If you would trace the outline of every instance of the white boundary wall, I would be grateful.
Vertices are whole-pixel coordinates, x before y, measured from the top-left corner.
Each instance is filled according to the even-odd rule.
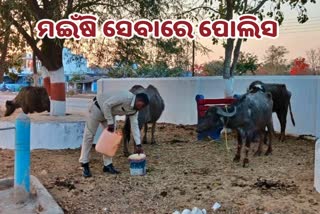
[[[134,85],[139,84],[146,87],[151,84],[157,87],[165,102],[166,107],[159,121],[164,122],[178,124],[197,124],[197,117],[195,97],[198,94],[202,94],[207,98],[224,98],[224,82],[222,77],[184,77],[182,78],[143,78],[109,79],[102,79],[98,81],[98,93],[111,93],[123,90],[128,90]],[[296,127],[293,126],[289,114],[287,120],[287,133],[298,135],[303,134],[311,134],[316,136],[320,135],[320,76],[243,76],[241,77],[235,77],[234,84],[234,93],[239,94],[245,93],[247,88],[252,81],[260,80],[266,83],[283,83],[287,85],[288,90],[292,92],[291,104],[296,124]],[[274,125],[276,130],[279,131],[279,122],[274,113]]]
[[[224,95],[224,82],[222,78],[218,77],[200,77],[198,78],[171,78],[149,79],[103,79],[98,81],[98,93],[111,93],[123,90],[129,90],[133,85],[138,84],[145,86],[152,84],[157,87],[164,99],[166,107],[164,112],[159,121],[164,122],[178,124],[197,124],[197,118],[196,105],[195,98],[196,94],[202,94],[207,98],[222,98]],[[291,103],[297,127],[293,127],[288,113],[287,133],[298,135],[303,134],[311,134],[320,137],[320,77],[310,76],[247,76],[245,77],[236,77],[234,87],[235,93],[240,94],[244,93],[251,82],[258,79],[267,82],[285,83],[287,87],[292,93]],[[31,149],[38,149],[42,148],[49,149],[77,148],[81,145],[84,126],[84,121],[74,122],[37,122],[31,121]],[[0,148],[14,149],[15,130],[6,130],[0,132]],[[0,128],[15,126],[14,123],[1,121]],[[279,122],[275,115],[274,122],[276,130],[279,130]],[[99,136],[98,132],[95,139]]]
[[[159,121],[164,122],[178,124],[197,124],[197,117],[195,97],[198,94],[202,94],[207,98],[222,98],[224,95],[224,82],[222,78],[218,77],[198,77],[196,78],[171,78],[149,79],[103,79],[98,81],[98,93],[111,93],[123,90],[128,90],[134,85],[139,84],[145,86],[152,84],[157,87],[165,102],[166,107],[164,112]],[[291,103],[297,127],[293,127],[289,113],[287,121],[287,133],[298,135],[301,134],[311,134],[320,138],[320,76],[246,76],[244,77],[236,77],[234,83],[234,91],[237,95],[245,93],[248,86],[253,80],[260,80],[267,83],[285,83],[287,87],[292,93]],[[84,126],[84,120],[77,122],[31,122],[31,149],[54,149],[77,148],[81,145]],[[15,134],[15,130],[7,130],[1,131],[0,144],[0,148],[14,149]],[[314,184],[317,191],[320,191],[320,140],[318,140],[315,152],[315,180]],[[1,122],[0,127],[2,128],[15,126],[13,122]],[[274,121],[275,129],[279,131],[279,124],[278,119],[274,116]],[[97,133],[95,140],[101,133]]]
[[[71,148],[69,149],[79,148],[82,142],[85,123],[85,121],[69,122],[37,122],[31,121],[31,131],[30,135],[31,141],[31,149],[64,149]],[[0,148],[5,149],[14,149],[15,145],[15,129],[6,130],[0,131],[1,135],[0,140]],[[0,128],[6,128],[15,126],[14,122],[8,122],[2,121],[0,124]],[[94,140],[96,143],[102,131],[100,127],[99,128],[96,135]]]

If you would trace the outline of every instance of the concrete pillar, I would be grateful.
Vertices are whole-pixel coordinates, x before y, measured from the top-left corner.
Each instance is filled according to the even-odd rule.
[[[30,192],[30,119],[26,114],[22,113],[20,113],[17,118],[15,123],[16,129],[15,152],[14,178],[14,187],[17,189],[21,187],[27,192]]]

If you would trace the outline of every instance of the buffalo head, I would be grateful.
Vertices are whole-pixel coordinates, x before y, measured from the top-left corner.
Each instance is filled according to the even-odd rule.
[[[14,101],[8,101],[10,100],[6,101],[6,109],[5,116],[9,116],[15,111],[16,107]]]
[[[213,106],[215,107],[210,107],[203,118],[202,118],[197,127],[197,132],[199,133],[211,130],[215,130],[216,129],[224,126],[224,119],[222,118],[228,118],[233,117],[237,112],[237,108],[234,106],[227,109],[229,110],[223,109],[224,108]]]

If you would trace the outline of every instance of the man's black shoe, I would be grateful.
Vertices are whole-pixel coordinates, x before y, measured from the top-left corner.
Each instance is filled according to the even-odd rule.
[[[103,167],[103,172],[107,172],[111,174],[119,174],[120,172],[114,168],[113,164],[109,164],[109,165]]]
[[[83,177],[92,177],[92,175],[90,171],[89,164],[90,163],[85,163],[84,165],[82,162],[81,166],[83,167]]]

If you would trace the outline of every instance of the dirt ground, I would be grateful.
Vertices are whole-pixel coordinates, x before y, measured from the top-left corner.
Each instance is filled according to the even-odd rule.
[[[147,155],[148,166],[147,175],[135,177],[129,175],[129,166],[127,158],[123,157],[120,149],[114,160],[114,165],[123,172],[119,175],[107,175],[102,172],[102,157],[93,150],[91,165],[93,177],[88,179],[82,177],[78,161],[80,150],[60,150],[56,151],[42,150],[36,150],[32,152],[32,174],[39,178],[39,179],[62,207],[66,213],[120,213],[124,214],[135,213],[143,214],[156,213],[171,213],[176,210],[197,207],[207,209],[208,213],[212,213],[211,207],[214,202],[218,202],[223,206],[215,213],[282,213],[295,213],[304,214],[319,213],[320,207],[320,194],[315,192],[313,187],[314,153],[314,141],[298,140],[292,137],[282,144],[275,139],[273,154],[268,156],[253,157],[253,151],[250,152],[250,162],[248,168],[243,168],[240,163],[232,163],[236,141],[230,137],[228,143],[232,151],[227,152],[225,144],[211,141],[196,142],[195,127],[159,124],[156,136],[158,145],[145,145],[144,148]],[[13,151],[7,150],[0,150],[0,178],[8,177],[13,175],[14,155]],[[258,145],[253,144],[252,150],[256,149]]]

